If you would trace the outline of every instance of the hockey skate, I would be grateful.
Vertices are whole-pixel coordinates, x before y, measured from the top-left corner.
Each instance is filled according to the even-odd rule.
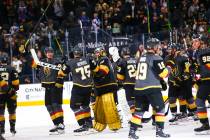
[[[196,135],[210,135],[210,127],[208,123],[206,124],[202,124],[202,126],[194,129]]]
[[[17,133],[15,129],[15,127],[11,127],[10,130],[10,131],[13,136]]]
[[[61,123],[55,126],[55,127],[50,130],[49,129],[50,135],[57,135],[65,133],[64,128],[65,130],[65,128],[64,124],[61,124]]]
[[[93,127],[93,126],[91,122],[85,122],[85,124],[84,124],[79,128],[73,131],[75,136],[87,135],[98,132],[94,130]]]
[[[172,117],[169,121],[171,126],[172,125],[177,125],[178,123],[178,114],[174,113],[173,115],[172,113]]]
[[[156,137],[169,138],[170,136],[170,134],[168,134],[164,133],[162,128],[159,128],[157,125],[156,130]]]
[[[181,114],[178,114],[178,118],[182,123],[182,121],[186,121],[188,118],[188,116],[186,112],[182,112]]]
[[[79,128],[74,130],[73,132],[76,133],[85,132],[83,131],[88,131],[89,128],[88,127],[85,123],[84,125],[83,125]]]
[[[138,138],[140,137],[135,134],[137,129],[133,127],[130,127],[130,129],[129,133],[128,138],[133,139],[140,139]]]

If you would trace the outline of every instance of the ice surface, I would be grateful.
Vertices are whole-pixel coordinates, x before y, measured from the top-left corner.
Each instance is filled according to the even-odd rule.
[[[5,137],[9,140],[96,140],[126,140],[128,135],[128,127],[123,128],[117,132],[113,132],[107,129],[101,133],[97,133],[88,135],[80,136],[74,136],[73,131],[74,129],[78,128],[75,118],[73,113],[68,105],[63,105],[65,118],[66,132],[64,135],[52,136],[48,133],[49,129],[53,127],[52,123],[45,107],[44,106],[28,107],[18,107],[17,112],[17,134],[13,137],[9,132],[9,126],[7,120],[6,127],[6,132]],[[172,137],[167,140],[170,140],[205,140],[210,139],[210,135],[205,135],[201,136],[199,135],[195,135],[193,131],[194,128],[200,126],[200,124],[191,120],[187,121],[188,122],[183,122],[179,125],[175,126],[170,124],[169,126],[168,121],[165,126],[165,132],[170,133]],[[136,133],[140,136],[140,140],[149,140],[164,139],[162,138],[155,138],[155,131],[153,127],[150,122],[144,125],[143,130]],[[171,117],[170,115],[166,118],[168,119]]]

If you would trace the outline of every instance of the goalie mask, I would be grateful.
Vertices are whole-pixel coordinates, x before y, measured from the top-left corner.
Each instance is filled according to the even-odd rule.
[[[103,47],[98,47],[100,48],[96,48],[94,51],[94,55],[98,58],[104,56],[106,56],[105,48]]]
[[[119,55],[118,48],[116,47],[110,47],[109,49],[109,53],[111,56],[114,62],[118,62],[116,61],[121,57]]]

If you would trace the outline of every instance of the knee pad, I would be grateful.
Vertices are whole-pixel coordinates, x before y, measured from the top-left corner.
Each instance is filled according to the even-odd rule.
[[[165,108],[160,109],[158,112],[157,110],[155,114],[165,114]]]
[[[52,106],[54,110],[58,110],[62,109],[62,105],[61,104],[53,103]]]
[[[16,112],[16,107],[12,107],[8,108],[9,115],[10,114],[15,114]]]
[[[80,109],[80,106],[82,105],[78,104],[74,103],[76,104],[74,104],[70,103],[70,107],[72,110],[76,110]]]
[[[187,98],[187,103],[190,104],[194,103],[194,99],[192,98],[188,99]]]
[[[199,110],[200,107],[201,108],[205,108],[205,101],[199,98],[196,99],[196,104]]]
[[[90,112],[90,107],[88,106],[83,106],[81,107],[84,112]]]
[[[4,115],[5,111],[5,106],[2,104],[0,104],[0,115]]]
[[[48,105],[46,106],[47,110],[50,114],[53,113],[53,107],[50,105]]]
[[[169,97],[169,103],[172,104],[176,103],[176,98],[174,97]]]
[[[130,100],[132,101],[128,101],[128,103],[129,107],[134,106],[135,102],[134,100]]]
[[[163,111],[164,112],[165,112],[165,108],[164,103],[162,106],[162,104],[158,106],[154,106],[153,109],[156,113],[159,113]]]

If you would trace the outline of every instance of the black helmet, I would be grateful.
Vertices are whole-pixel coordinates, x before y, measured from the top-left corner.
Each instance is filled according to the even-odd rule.
[[[8,55],[4,54],[0,56],[0,62],[3,63],[8,64],[9,62],[9,60]]]
[[[50,52],[54,53],[54,52],[53,48],[49,47],[45,48],[45,53]]]
[[[174,43],[173,44],[172,43],[170,47],[172,47],[170,48],[177,50],[175,51],[180,51],[184,49],[184,45],[178,43]]]
[[[73,53],[74,55],[78,55],[82,56],[83,52],[82,53],[82,49],[77,46],[75,48],[74,46]]]
[[[147,49],[151,49],[156,47],[156,46],[160,44],[160,41],[156,38],[149,38],[146,43],[145,49],[146,48]]]
[[[177,49],[176,43],[172,43],[168,45],[170,46],[167,48],[173,49]]]
[[[201,35],[197,34],[193,34],[192,39],[195,40],[200,40],[201,39]]]
[[[121,52],[121,56],[128,55],[130,55],[130,49],[127,47],[123,47],[125,48],[122,48]]]

